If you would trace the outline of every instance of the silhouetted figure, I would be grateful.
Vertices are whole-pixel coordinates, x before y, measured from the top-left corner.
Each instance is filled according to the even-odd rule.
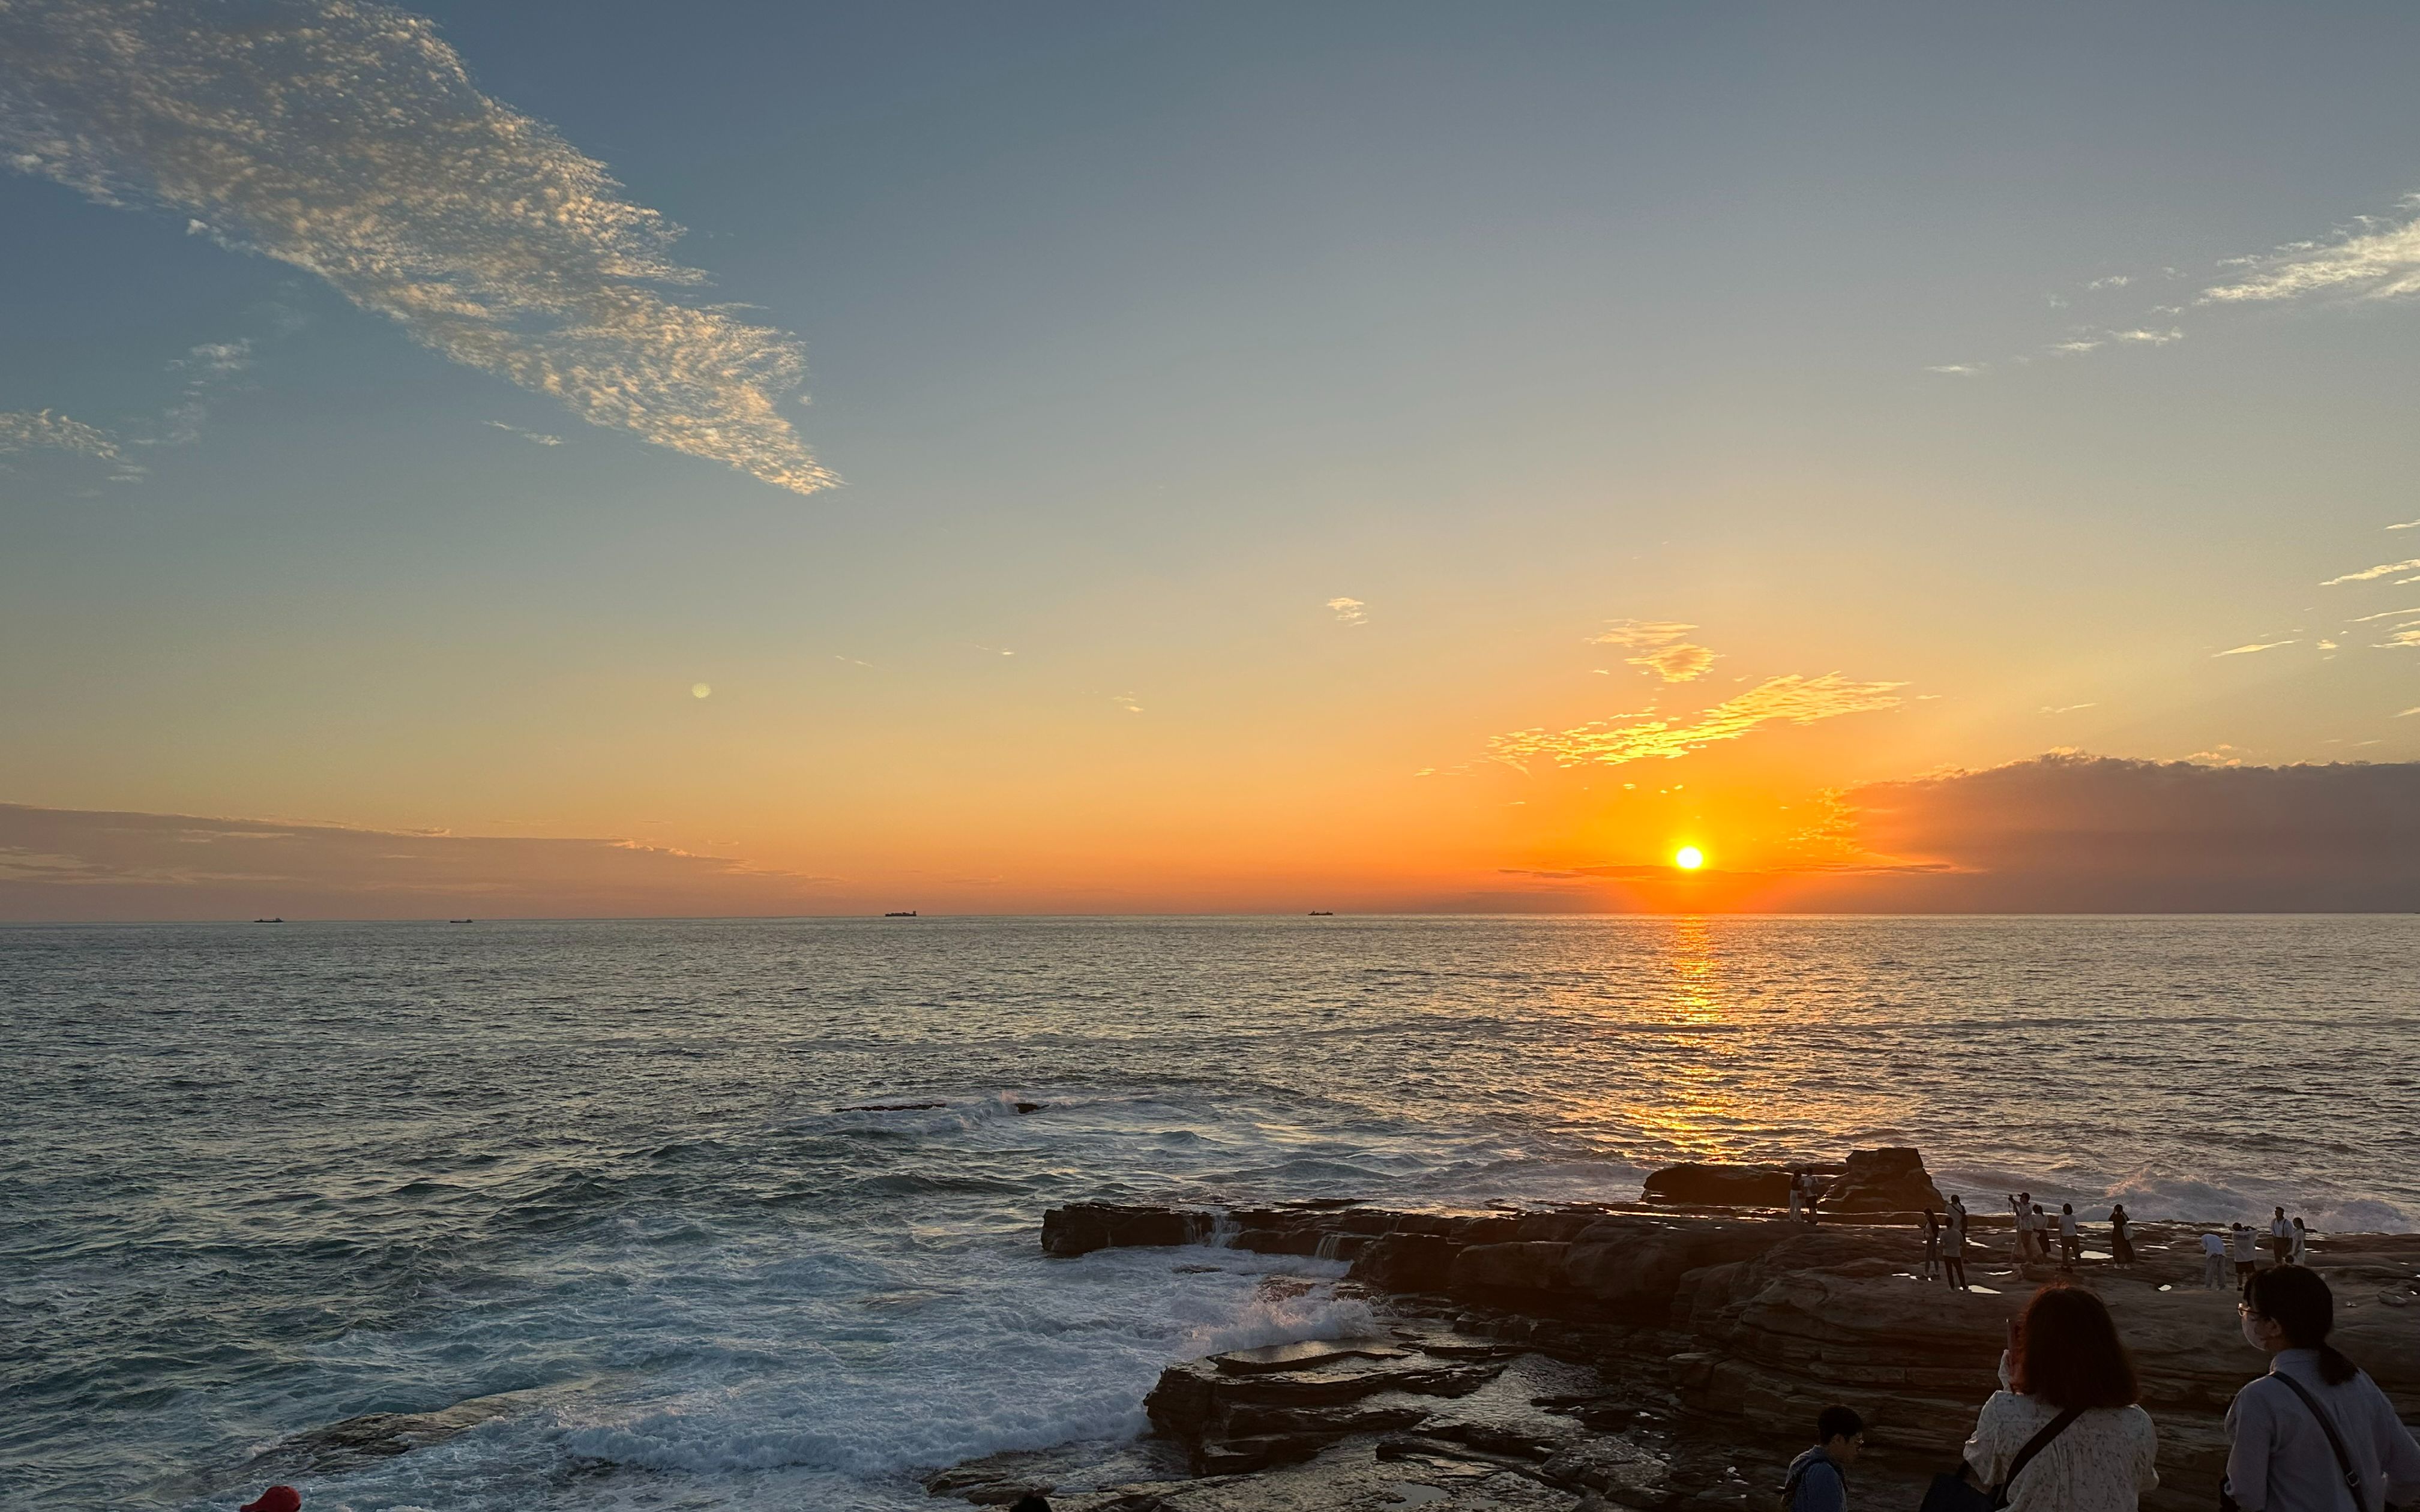
[[[1816,1420],[1817,1444],[1792,1459],[1780,1503],[1785,1512],[1845,1512],[1846,1468],[1854,1462],[1863,1445],[1864,1421],[1854,1410],[1838,1404],[1823,1408]]]
[[[1928,1207],[1924,1210],[1925,1240],[1923,1279],[1933,1280],[1939,1273],[1941,1258],[1942,1238],[1941,1226],[1932,1210]]]
[[[2304,1267],[2287,1265],[2255,1275],[2239,1308],[2245,1339],[2273,1357],[2269,1373],[2239,1390],[2226,1415],[2230,1446],[2221,1503],[2253,1512],[2300,1512],[2352,1505],[2364,1512],[2420,1500],[2420,1446],[2376,1383],[2326,1341],[2333,1325],[2333,1296],[2323,1278]]]
[[[2011,1328],[2000,1367],[2004,1389],[1986,1401],[1963,1455],[1977,1484],[2003,1489],[2009,1512],[2133,1512],[2141,1494],[2156,1486],[2157,1433],[2149,1415],[2136,1404],[2140,1383],[2106,1307],[2091,1290],[2056,1283],[2039,1291]]]
[[[1969,1289],[1962,1259],[1967,1236],[1968,1215],[1959,1196],[1953,1194],[1950,1197],[1943,1255],[1946,1278],[1952,1287],[1962,1291]]]
[[[2114,1205],[2110,1215],[2112,1254],[2113,1263],[2117,1265],[2133,1265],[2135,1261],[2135,1256],[2129,1231],[2131,1220],[2122,1204]]]
[[[2292,1228],[2282,1207],[2277,1207],[2269,1228],[2273,1264],[2281,1266],[2292,1262]]]

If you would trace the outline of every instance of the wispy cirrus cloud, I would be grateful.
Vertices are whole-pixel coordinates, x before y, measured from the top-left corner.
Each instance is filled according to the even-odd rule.
[[[1589,637],[1587,643],[1614,646],[1641,653],[1625,658],[1626,663],[1652,671],[1668,683],[1688,683],[1705,674],[1718,656],[1708,647],[1683,639],[1698,626],[1676,622],[1647,622],[1621,619],[1595,636]]]
[[[2361,217],[2329,239],[2290,243],[2262,256],[2239,260],[2245,272],[2234,281],[2205,288],[2198,301],[2204,304],[2285,301],[2323,295],[2337,295],[2358,301],[2374,301],[2420,296],[2420,194],[2404,199],[2401,217]]]
[[[1541,757],[1561,766],[1587,764],[1617,765],[1642,760],[1677,758],[1714,744],[1738,739],[1769,723],[1808,724],[1843,716],[1893,708],[1903,702],[1895,690],[1907,686],[1901,682],[1855,682],[1835,672],[1809,679],[1796,674],[1777,676],[1691,717],[1678,721],[1644,714],[1600,720],[1559,732],[1534,729],[1490,737],[1490,756],[1517,765]]]
[[[2400,562],[2381,564],[2324,580],[2319,586],[2335,586],[2347,583],[2369,581],[2389,577],[2397,573],[2420,569],[2420,557]]]
[[[101,460],[116,460],[121,455],[117,442],[108,432],[48,409],[35,412],[0,412],[0,455],[42,450],[54,450]]]
[[[482,94],[428,19],[352,0],[265,0],[245,8],[240,26],[209,8],[132,0],[16,0],[0,6],[0,160],[114,206],[160,205],[189,216],[194,231],[309,271],[447,358],[554,397],[588,423],[627,430],[659,446],[717,461],[801,495],[832,485],[778,408],[801,381],[804,359],[792,336],[739,319],[730,308],[671,297],[706,280],[669,255],[681,228],[625,197],[606,170],[544,124]]]
[[[2253,654],[2296,644],[2298,640],[2289,639],[2275,641],[2248,643],[2211,654],[2214,658]]]
[[[1339,622],[1350,625],[1362,625],[1367,624],[1367,605],[1362,601],[1347,596],[1338,596],[1326,601],[1325,607],[1331,611]]]

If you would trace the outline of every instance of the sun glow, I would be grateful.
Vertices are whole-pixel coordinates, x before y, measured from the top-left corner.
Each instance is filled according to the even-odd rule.
[[[1674,866],[1684,871],[1695,871],[1703,865],[1704,854],[1697,846],[1683,846],[1677,851],[1672,858]]]

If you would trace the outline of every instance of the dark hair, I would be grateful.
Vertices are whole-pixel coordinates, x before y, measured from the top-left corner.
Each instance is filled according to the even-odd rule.
[[[2301,1266],[2284,1265],[2253,1275],[2244,1299],[2254,1314],[2279,1324],[2289,1347],[2317,1350],[2321,1379],[2332,1385],[2350,1381],[2358,1372],[2352,1362],[2326,1341],[2333,1325],[2333,1293],[2318,1273]]]
[[[2071,1203],[2062,1203],[2062,1212],[2072,1212],[2073,1209]]]
[[[2105,1305],[2094,1292],[2079,1287],[2053,1285],[2037,1291],[2020,1320],[2012,1360],[2012,1388],[2061,1409],[2118,1408],[2134,1404],[2140,1396],[2137,1374]]]
[[[1836,1404],[1823,1408],[1816,1421],[1817,1439],[1820,1443],[1828,1443],[1833,1438],[1853,1438],[1864,1431],[1865,1424],[1860,1414],[1847,1406]]]
[[[1050,1504],[1038,1492],[1028,1492],[1011,1506],[1010,1512],[1051,1512]]]

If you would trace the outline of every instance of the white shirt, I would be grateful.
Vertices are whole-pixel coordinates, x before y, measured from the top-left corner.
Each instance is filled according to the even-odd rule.
[[[2234,1229],[2234,1248],[2236,1259],[2240,1262],[2257,1260],[2257,1232],[2248,1227]]]
[[[2140,1406],[2087,1410],[2029,1462],[2009,1489],[2009,1512],[2135,1512],[2141,1493],[2156,1487],[2157,1435],[2151,1420]],[[2059,1412],[2032,1396],[2001,1390],[1986,1401],[1963,1455],[1984,1486],[1996,1485],[2023,1446]]]
[[[2273,1217],[2269,1231],[2273,1237],[2290,1237],[2291,1230],[2289,1221],[2282,1216]]]
[[[2207,1257],[2223,1257],[2226,1251],[2226,1239],[2222,1233],[2211,1232],[2202,1236],[2202,1246]]]
[[[2078,1236],[2079,1231],[2076,1217],[2071,1213],[2062,1212],[2059,1219],[2059,1228],[2063,1237],[2072,1239]]]

